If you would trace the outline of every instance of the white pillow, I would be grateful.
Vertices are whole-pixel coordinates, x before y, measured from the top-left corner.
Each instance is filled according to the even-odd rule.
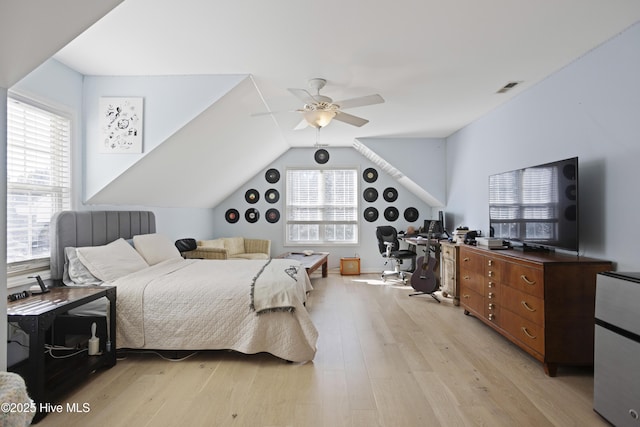
[[[139,252],[149,265],[153,265],[166,260],[176,258],[183,258],[173,242],[171,242],[165,235],[153,233],[155,234],[151,234],[137,235],[133,237],[134,248]]]
[[[63,276],[63,282],[67,285],[98,285],[102,283],[102,281],[94,276],[82,263],[78,257],[75,247],[65,247],[65,257],[66,261],[64,265]]]
[[[122,238],[103,246],[87,247],[76,248],[76,252],[80,260],[94,276],[106,282],[115,280],[121,277],[148,267],[148,265],[140,254],[129,244]]]

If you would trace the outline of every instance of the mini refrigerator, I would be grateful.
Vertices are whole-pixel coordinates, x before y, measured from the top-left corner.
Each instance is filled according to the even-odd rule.
[[[594,410],[609,422],[617,427],[632,426],[640,427],[640,273],[628,273],[607,272],[598,274],[596,286],[594,376]]]

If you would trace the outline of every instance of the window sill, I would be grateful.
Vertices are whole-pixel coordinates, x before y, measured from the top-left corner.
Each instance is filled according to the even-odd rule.
[[[7,277],[7,288],[10,289],[19,287],[23,287],[26,285],[37,285],[35,279],[28,276],[40,275],[43,280],[50,279],[51,275],[49,269],[41,269],[43,270],[31,271],[14,275],[10,277]]]

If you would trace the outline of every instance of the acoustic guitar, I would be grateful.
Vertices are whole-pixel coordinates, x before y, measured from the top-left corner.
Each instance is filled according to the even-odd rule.
[[[438,261],[433,257],[431,257],[428,252],[425,256],[418,258],[416,270],[412,273],[411,280],[411,286],[417,291],[430,294],[437,290],[437,282],[434,271]]]

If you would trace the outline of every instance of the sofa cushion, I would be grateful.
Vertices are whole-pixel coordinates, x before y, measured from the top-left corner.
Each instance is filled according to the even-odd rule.
[[[224,249],[225,248],[224,241],[223,239],[217,239],[213,240],[201,240],[197,241],[197,246],[207,247],[212,248]]]
[[[223,238],[224,242],[224,247],[227,249],[229,257],[237,254],[241,254],[245,252],[244,241],[244,237],[233,237],[229,238]]]

